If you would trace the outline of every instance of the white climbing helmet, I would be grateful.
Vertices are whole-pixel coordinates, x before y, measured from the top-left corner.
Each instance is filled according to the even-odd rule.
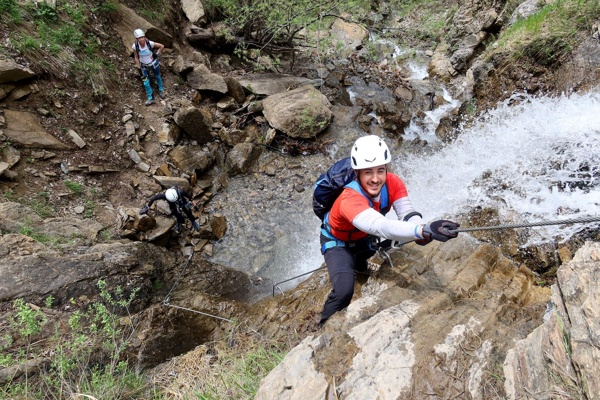
[[[351,151],[351,167],[356,170],[375,167],[385,165],[391,162],[391,155],[387,146],[381,138],[375,135],[370,135],[359,138],[354,144]]]
[[[175,202],[177,201],[179,197],[178,192],[175,188],[169,188],[165,193],[166,199],[171,202]]]
[[[134,31],[134,35],[136,39],[142,37],[146,36],[144,35],[146,34],[142,31],[144,30],[139,29],[135,29]]]

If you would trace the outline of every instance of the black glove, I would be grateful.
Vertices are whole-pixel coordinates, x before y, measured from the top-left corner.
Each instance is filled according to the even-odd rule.
[[[140,77],[141,78],[143,79],[144,77],[144,73],[143,68],[140,67],[139,69]]]
[[[434,240],[445,242],[452,238],[456,238],[458,234],[456,231],[460,225],[454,222],[446,220],[437,220],[423,226],[422,233],[423,231],[424,240],[430,240],[426,244]]]
[[[415,243],[421,246],[424,246],[432,242],[433,240],[434,239],[430,236],[431,237],[427,238],[415,240]],[[424,233],[425,235],[425,232]]]
[[[141,215],[147,214],[147,213],[149,209],[149,208],[147,205],[141,209],[139,213]]]

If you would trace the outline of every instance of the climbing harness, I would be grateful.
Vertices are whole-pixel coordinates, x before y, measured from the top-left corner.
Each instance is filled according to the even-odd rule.
[[[222,320],[229,322],[233,322],[232,320],[206,313],[184,307],[174,305],[170,304],[170,296],[172,292],[179,282],[180,279],[190,262],[193,255],[193,252],[188,258],[188,259],[182,270],[180,272],[174,284],[167,294],[162,304],[167,307],[169,307],[188,311],[210,317]]]

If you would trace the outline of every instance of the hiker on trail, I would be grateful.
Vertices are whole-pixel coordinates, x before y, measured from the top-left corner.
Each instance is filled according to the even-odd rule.
[[[147,95],[147,100],[144,105],[148,106],[154,103],[153,91],[150,82],[150,70],[154,76],[158,89],[160,98],[164,100],[165,96],[162,79],[160,72],[158,57],[164,49],[164,45],[147,39],[144,32],[140,29],[135,29],[134,34],[136,40],[132,47],[134,51],[134,56],[135,62],[140,71],[141,78]]]
[[[346,185],[324,218],[320,236],[321,248],[327,267],[332,289],[324,305],[319,324],[321,326],[336,312],[346,308],[350,303],[354,292],[355,272],[366,272],[368,259],[377,252],[372,245],[373,236],[401,242],[415,241],[418,245],[425,245],[434,240],[444,242],[457,236],[456,230],[460,224],[445,220],[439,220],[426,224],[421,221],[422,215],[413,209],[404,182],[395,174],[388,171],[387,164],[391,162],[391,155],[385,142],[377,136],[371,135],[357,139],[351,150],[350,164],[355,173],[356,178]],[[398,219],[389,219],[383,215],[392,207]]]
[[[185,191],[176,186],[174,186],[161,193],[155,195],[150,199],[148,203],[140,212],[140,214],[146,214],[154,202],[158,200],[165,200],[168,202],[171,214],[175,216],[177,221],[175,231],[179,232],[181,228],[181,224],[185,223],[185,219],[181,212],[182,209],[183,211],[191,222],[194,230],[198,231],[200,230],[200,226],[192,212],[192,206],[197,211],[198,207],[191,204],[192,197]]]

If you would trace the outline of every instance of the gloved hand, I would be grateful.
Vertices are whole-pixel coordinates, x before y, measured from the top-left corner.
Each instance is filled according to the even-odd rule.
[[[147,214],[147,213],[149,209],[149,208],[147,205],[141,209],[139,213],[141,215]]]
[[[424,246],[432,242],[433,240],[434,239],[430,236],[431,237],[427,238],[415,240],[415,243],[421,246]]]
[[[421,240],[428,240],[428,242],[422,244],[426,244],[434,240],[445,242],[451,238],[455,238],[459,235],[456,231],[460,225],[454,222],[446,220],[437,220],[423,226],[422,232],[424,237],[425,238]]]
[[[144,73],[143,68],[140,67],[139,70],[140,78],[144,79],[142,78],[144,78]]]

